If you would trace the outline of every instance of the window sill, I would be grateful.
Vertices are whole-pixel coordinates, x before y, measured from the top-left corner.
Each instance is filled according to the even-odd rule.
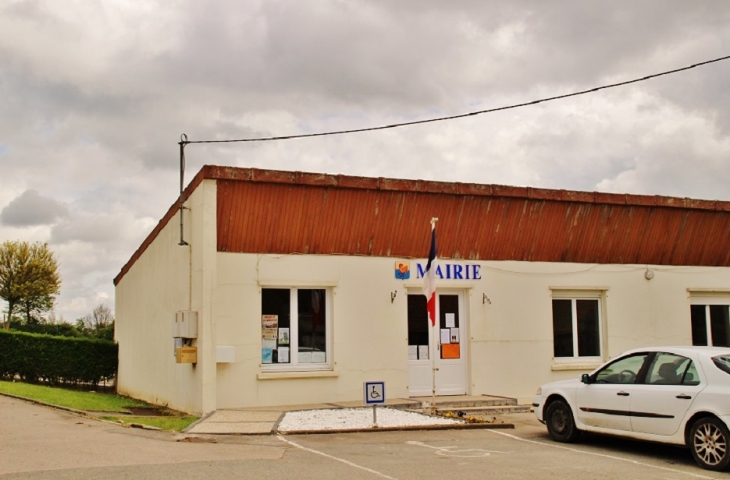
[[[551,371],[576,371],[583,370],[592,371],[598,367],[603,363],[599,362],[593,362],[589,363],[553,363],[551,367]]]
[[[324,370],[320,371],[297,371],[275,372],[261,372],[257,374],[257,380],[272,380],[295,379],[318,378],[335,378],[339,376],[339,373],[331,370]]]

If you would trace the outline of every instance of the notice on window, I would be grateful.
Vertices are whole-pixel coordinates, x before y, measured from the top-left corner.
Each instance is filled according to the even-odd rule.
[[[273,352],[276,348],[276,340],[262,339],[262,363],[267,364],[273,363]]]
[[[290,329],[288,328],[280,328],[278,332],[278,344],[281,345],[289,345],[290,341]]]
[[[271,328],[272,327],[264,327],[266,328],[262,328],[262,339],[271,340],[277,341],[277,330],[279,330],[275,327]]]
[[[298,362],[301,363],[312,363],[312,352],[304,352],[300,351],[298,354]]]
[[[408,352],[408,356],[409,360],[418,360],[418,346],[416,345],[409,345]]]
[[[445,317],[446,328],[452,328],[456,327],[455,320],[455,313],[447,313],[446,312]]]
[[[450,335],[451,339],[450,343],[460,343],[460,341],[459,328],[450,328]]]
[[[279,347],[278,350],[278,363],[289,363],[289,347]]]
[[[325,363],[326,361],[326,353],[322,351],[315,351],[313,352],[312,353],[312,363]]]
[[[456,359],[460,358],[460,344],[448,344],[446,345],[442,345],[441,354],[441,359]]]
[[[278,315],[262,315],[262,328],[277,328],[278,326]]]
[[[426,360],[429,359],[429,352],[428,345],[419,345],[418,348],[418,359],[422,360]]]
[[[450,330],[452,329],[447,328],[439,330],[441,334],[440,336],[441,344],[449,344],[451,343],[451,339]]]

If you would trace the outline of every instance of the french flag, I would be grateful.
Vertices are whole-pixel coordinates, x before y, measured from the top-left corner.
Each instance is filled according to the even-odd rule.
[[[427,307],[428,315],[431,321],[432,326],[435,326],[436,321],[435,314],[435,307],[436,299],[435,295],[436,291],[436,259],[437,255],[435,222],[438,220],[434,217],[431,221],[432,230],[431,243],[428,260],[424,276],[424,280],[423,293],[425,294],[427,301]]]

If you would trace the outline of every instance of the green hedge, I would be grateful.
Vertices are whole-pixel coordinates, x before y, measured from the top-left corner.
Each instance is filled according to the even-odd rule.
[[[116,375],[118,360],[118,346],[112,342],[94,339],[65,337],[0,330],[0,378],[13,379],[17,375],[24,381],[33,382],[44,381],[53,384],[66,384],[89,383],[97,384],[103,380],[109,380]]]

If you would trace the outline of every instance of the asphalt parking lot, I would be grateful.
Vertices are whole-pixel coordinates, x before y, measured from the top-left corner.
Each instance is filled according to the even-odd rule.
[[[518,414],[507,419],[517,428],[508,430],[403,431],[395,432],[303,435],[293,436],[189,436],[124,428],[0,396],[0,479],[91,478],[166,478],[347,479],[431,479],[450,480],[463,478],[536,479],[655,479],[730,478],[730,474],[704,471],[695,465],[688,451],[679,448],[594,436],[574,445],[556,444],[548,438],[544,428],[529,414]]]

